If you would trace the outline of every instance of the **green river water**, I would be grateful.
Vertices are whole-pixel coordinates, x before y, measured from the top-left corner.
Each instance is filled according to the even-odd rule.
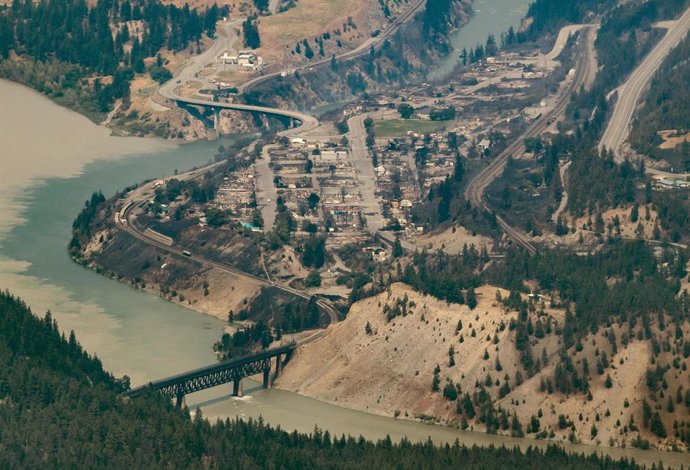
[[[454,49],[451,53],[441,59],[435,68],[429,72],[428,78],[432,80],[447,77],[458,63],[458,58],[464,47],[470,49],[485,43],[489,35],[494,35],[499,43],[501,34],[507,31],[512,26],[517,29],[527,12],[531,0],[473,0],[472,5],[474,14],[468,23],[450,36],[450,41]]]

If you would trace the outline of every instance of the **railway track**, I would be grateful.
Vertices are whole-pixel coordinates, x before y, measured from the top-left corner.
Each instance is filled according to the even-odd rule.
[[[133,217],[133,213],[141,201],[130,201],[123,207],[122,214],[121,225],[123,229],[135,238],[141,241],[172,254],[183,258],[192,260],[204,266],[217,269],[230,274],[252,280],[266,287],[273,287],[287,293],[301,298],[309,301],[313,295],[304,292],[245,272],[223,263],[218,262],[195,254],[186,254],[184,249],[174,246],[169,246],[147,235],[144,229],[137,227]],[[338,313],[334,307],[324,300],[317,297],[317,306],[328,315],[331,323],[334,324],[339,321]]]
[[[493,212],[485,199],[486,191],[492,182],[501,175],[510,157],[524,153],[525,149],[524,140],[530,138],[539,137],[551,124],[564,116],[573,92],[585,84],[592,66],[591,47],[584,46],[585,53],[580,55],[575,67],[575,75],[568,85],[560,93],[553,109],[538,119],[520,136],[500,154],[488,166],[475,176],[466,189],[465,196],[475,208],[479,208],[489,212]],[[531,241],[530,236],[521,230],[512,226],[501,216],[496,215],[498,224],[505,234],[515,243],[520,246],[531,254],[536,254],[538,250]],[[594,41],[595,26],[589,25],[582,29],[586,41]]]
[[[181,97],[177,92],[177,87],[183,81],[189,81],[199,69],[199,64],[203,64],[206,55],[213,55],[215,47],[203,57],[197,58],[195,62],[184,68],[181,73],[162,86],[159,91],[164,97],[173,101],[194,105],[218,107],[243,111],[257,112],[284,116],[300,121],[299,131],[310,129],[318,125],[318,120],[313,116],[297,111],[230,103],[221,103],[194,98]],[[206,266],[215,268],[234,275],[247,278],[266,286],[274,287],[282,291],[308,300],[312,296],[301,291],[247,273],[227,265],[196,255],[186,256],[183,249],[164,244],[146,234],[144,230],[139,229],[133,222],[132,213],[137,206],[136,201],[129,201],[118,214],[119,222],[123,229],[139,240],[175,255],[185,257]],[[351,60],[369,52],[370,48],[379,46],[402,26],[411,20],[414,16],[425,4],[425,0],[414,0],[410,7],[390,25],[384,33],[354,50],[336,56],[336,60],[343,61]],[[254,79],[242,85],[239,90],[245,92],[258,84],[280,76],[282,72],[275,72]],[[333,306],[321,299],[317,299],[317,305],[329,315],[331,323],[335,323],[339,320],[338,313]],[[331,62],[330,58],[302,66],[294,70],[310,69],[322,66]],[[295,128],[282,132],[284,135],[295,131]],[[196,170],[196,175],[201,170]],[[194,177],[187,174],[188,178]]]

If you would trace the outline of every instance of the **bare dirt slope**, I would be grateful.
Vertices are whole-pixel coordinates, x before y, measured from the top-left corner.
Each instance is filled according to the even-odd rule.
[[[590,215],[572,219],[566,218],[565,222],[570,228],[568,235],[560,237],[550,233],[534,238],[540,243],[553,247],[557,247],[562,245],[571,246],[583,245],[588,246],[594,246],[601,242],[601,237],[622,237],[628,239],[643,239],[647,240],[659,238],[654,234],[659,224],[658,215],[651,205],[643,205],[638,207],[638,217],[634,222],[631,215],[632,205],[622,207],[607,210],[601,213],[601,233],[597,236],[596,215]]]
[[[431,251],[435,251],[441,249],[447,253],[452,254],[458,254],[462,252],[465,246],[469,247],[474,245],[477,250],[484,248],[490,253],[493,251],[493,241],[489,238],[478,234],[474,234],[461,226],[454,226],[443,231],[426,234],[416,240],[415,244],[420,247],[429,249]]]
[[[394,415],[396,411],[411,417],[435,416],[450,421],[456,416],[455,408],[431,389],[433,371],[437,364],[442,366],[442,375],[474,383],[495,360],[487,361],[482,360],[485,349],[492,350],[492,343],[487,341],[487,335],[494,332],[501,322],[508,323],[515,314],[506,312],[495,300],[496,288],[484,287],[477,291],[479,304],[473,312],[467,306],[452,305],[428,296],[421,295],[404,284],[394,284],[389,292],[354,304],[344,322],[330,327],[324,337],[302,348],[287,368],[279,383],[281,387],[348,407],[386,415]],[[387,322],[382,309],[385,304],[391,305],[407,296],[409,302],[409,315]],[[450,345],[456,349],[455,368],[448,367]],[[459,320],[463,325],[462,333],[464,341],[461,345],[456,330]],[[368,321],[373,333],[368,335],[365,330]],[[507,334],[503,334],[500,341],[510,341]],[[502,362],[508,363],[513,360],[507,357]],[[476,336],[470,336],[474,328]]]
[[[179,293],[184,295],[184,302],[177,299],[170,298],[171,301],[177,301],[182,305],[198,312],[213,316],[222,320],[227,320],[230,311],[238,312],[246,308],[253,298],[257,296],[261,288],[261,284],[246,277],[241,277],[212,268],[197,279],[197,285],[186,289],[181,289]],[[205,289],[204,285],[209,285]]]
[[[270,60],[281,61],[285,58],[292,62],[304,60],[291,53],[298,42],[308,39],[318,58],[318,51],[314,44],[315,39],[328,32],[333,38],[324,42],[325,56],[330,57],[332,53],[339,53],[355,47],[371,37],[373,31],[384,28],[387,22],[385,16],[378,0],[299,0],[295,7],[283,13],[261,18],[259,23],[262,45],[258,53]],[[336,46],[336,39],[340,40],[342,47]]]
[[[498,301],[495,287],[485,286],[477,290],[478,304],[474,311],[463,305],[450,304],[416,292],[404,284],[394,284],[389,291],[353,304],[346,320],[329,328],[323,337],[302,347],[286,368],[277,385],[328,402],[377,414],[415,419],[428,419],[454,426],[466,426],[471,430],[488,431],[488,420],[494,420],[494,432],[612,446],[650,445],[666,449],[684,446],[674,433],[674,421],[686,419],[690,404],[682,402],[690,377],[687,371],[689,358],[681,354],[683,338],[690,336],[687,321],[681,331],[652,324],[647,338],[641,325],[630,331],[628,324],[614,324],[589,334],[566,353],[581,379],[587,382],[587,393],[573,389],[561,391],[559,383],[571,381],[555,369],[563,366],[561,329],[564,323],[565,311],[546,307],[549,302],[537,301],[526,318],[534,330],[528,341],[535,366],[525,369],[523,356],[515,347],[520,315]],[[649,402],[651,413],[659,414],[667,435],[659,437],[653,434],[643,412],[644,400]],[[660,388],[652,391],[648,377],[658,364],[661,370]],[[403,303],[407,304],[406,313],[387,321],[387,313]],[[459,391],[458,399],[443,397],[446,384]],[[431,390],[434,371],[438,364],[439,391]],[[467,413],[463,399],[465,395],[474,405],[474,415]],[[519,431],[512,427],[513,415],[520,422]],[[452,345],[455,364],[451,364],[449,350]],[[600,370],[600,360],[607,364]],[[508,293],[499,290],[503,299]]]

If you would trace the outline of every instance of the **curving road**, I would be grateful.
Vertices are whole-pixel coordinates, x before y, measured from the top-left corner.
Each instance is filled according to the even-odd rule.
[[[189,82],[196,79],[202,80],[196,76],[207,66],[216,62],[217,58],[227,49],[232,49],[238,38],[236,33],[236,29],[241,24],[241,20],[228,21],[223,22],[221,27],[217,29],[217,35],[213,43],[209,48],[199,55],[191,56],[183,66],[175,74],[173,78],[160,86],[159,92],[163,97],[175,100],[178,96],[175,90],[180,84]]]
[[[200,55],[192,57],[182,69],[178,71],[172,79],[161,86],[159,90],[160,95],[174,102],[191,105],[259,113],[269,115],[285,117],[299,122],[300,126],[283,131],[280,135],[288,135],[313,129],[319,125],[317,118],[312,115],[298,111],[267,107],[223,102],[216,102],[199,98],[184,97],[178,94],[177,90],[180,85],[196,78],[198,73],[209,63],[215,62],[216,58],[222,54],[228,44],[232,44],[238,39],[235,30],[240,20],[235,20],[224,23],[218,32],[218,36],[211,47]],[[379,46],[402,26],[412,20],[417,12],[425,5],[425,0],[413,0],[409,8],[395,19],[386,30],[376,37],[369,39],[355,49],[336,56],[336,60],[342,62],[356,58],[369,52],[370,48]],[[240,92],[246,92],[258,84],[280,76],[284,71],[278,71],[254,78],[238,87]],[[308,70],[330,64],[332,58],[326,58],[296,68],[292,71]]]
[[[311,115],[297,111],[288,110],[259,106],[221,102],[216,102],[195,98],[186,98],[178,96],[169,96],[168,98],[174,101],[184,103],[184,104],[226,109],[238,111],[254,112],[268,115],[286,117],[300,122],[299,126],[279,132],[280,135],[289,135],[298,132],[304,132],[316,128],[319,124],[318,119]]]
[[[182,97],[177,91],[179,85],[195,79],[208,63],[211,63],[237,40],[235,28],[239,20],[225,22],[218,32],[218,36],[211,47],[203,53],[193,57],[176,73],[174,77],[159,88],[160,95],[174,102],[200,106],[254,112],[285,117],[299,121],[300,127],[281,132],[282,135],[309,130],[319,125],[318,120],[313,116],[302,112],[275,108],[212,101],[195,98]],[[350,60],[368,52],[370,48],[381,44],[402,25],[410,21],[425,4],[425,0],[414,0],[409,9],[401,15],[380,35],[367,41],[354,50],[336,56],[336,60],[343,61]],[[139,240],[175,255],[184,256],[182,249],[164,244],[137,227],[133,222],[132,213],[140,201],[130,200],[126,204],[121,218],[123,229]],[[215,268],[234,275],[247,278],[266,286],[274,287],[307,300],[311,298],[310,294],[241,271],[231,266],[192,254],[189,258],[205,266]],[[331,323],[338,322],[338,313],[333,306],[319,298],[316,304],[329,315]],[[275,72],[254,79],[242,85],[241,90],[246,91],[257,84],[281,75],[282,72]],[[207,171],[209,166],[176,177],[180,179],[189,179],[197,176],[202,172]],[[296,70],[318,67],[331,62],[329,58],[297,68]]]
[[[583,48],[585,52],[579,56],[575,69],[575,77],[560,91],[554,108],[532,124],[523,135],[516,139],[484,169],[473,178],[466,189],[465,196],[473,206],[490,212],[491,210],[484,197],[487,189],[492,182],[501,175],[509,158],[525,152],[524,140],[533,137],[539,137],[554,121],[563,117],[570,101],[572,93],[585,84],[591,74],[591,70],[597,66],[591,53],[595,36],[596,26],[588,25],[582,29],[587,45]],[[497,215],[497,222],[508,237],[531,254],[535,254],[538,250],[531,242],[529,235],[507,223],[503,218]]]
[[[253,112],[289,118],[300,122],[299,131],[309,130],[318,126],[319,122],[314,116],[297,111],[266,107],[223,102],[217,102],[200,98],[183,97],[177,91],[180,85],[198,79],[197,75],[209,64],[215,63],[217,58],[228,48],[237,41],[236,27],[239,23],[239,20],[224,22],[222,26],[218,31],[218,35],[211,47],[201,54],[191,57],[183,67],[176,73],[174,77],[159,88],[159,94],[165,98],[176,103],[241,111]],[[281,135],[287,135],[296,132],[297,128],[282,131]]]
[[[628,138],[631,124],[637,104],[642,94],[652,77],[662,64],[672,49],[678,45],[688,34],[690,30],[690,9],[687,9],[679,19],[671,23],[664,23],[668,28],[666,35],[648,55],[632,74],[628,80],[618,91],[618,99],[612,116],[605,131],[599,146],[600,151],[607,149],[613,152],[615,160],[620,163],[626,158],[621,151],[621,146]],[[664,176],[676,177],[679,175],[649,168],[646,173]]]

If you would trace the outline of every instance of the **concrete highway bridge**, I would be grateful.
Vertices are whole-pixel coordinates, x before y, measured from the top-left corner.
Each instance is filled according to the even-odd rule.
[[[160,95],[187,109],[199,108],[213,110],[214,128],[218,129],[219,115],[220,110],[225,109],[257,113],[263,116],[273,116],[283,119],[288,128],[279,135],[289,135],[293,133],[307,131],[320,125],[317,118],[306,113],[276,108],[221,102],[193,97],[184,97],[177,93],[177,89],[180,85],[199,78],[199,74],[207,64],[214,62],[219,55],[226,49],[228,44],[234,44],[238,39],[234,29],[240,26],[237,19],[224,23],[218,31],[218,36],[211,47],[201,54],[190,58],[188,62],[176,73],[175,77],[162,85],[159,90]],[[413,20],[415,16],[425,5],[425,0],[411,0],[406,10],[387,27],[384,32],[376,37],[370,38],[354,50],[337,55],[336,59],[340,62],[348,61],[369,53],[371,48],[380,48],[385,42],[390,37],[404,25]],[[284,69],[270,73],[261,75],[239,86],[239,92],[245,93],[258,84],[285,74]],[[326,58],[294,68],[289,72],[304,71],[310,71],[327,66],[331,63],[332,58]]]
[[[238,40],[234,29],[239,26],[236,20],[224,23],[218,32],[219,36],[210,47],[200,55],[192,56],[182,68],[177,72],[173,78],[159,87],[159,94],[179,106],[191,111],[200,111],[200,115],[208,116],[203,110],[209,110],[213,112],[213,118],[214,128],[218,129],[219,117],[219,112],[224,109],[256,113],[262,116],[274,116],[280,118],[289,128],[283,134],[291,134],[293,128],[299,127],[300,131],[308,130],[319,125],[318,121],[314,116],[298,111],[228,102],[218,101],[210,96],[184,96],[179,93],[178,88],[191,81],[200,80],[199,75],[207,65],[215,62],[217,57],[231,44]],[[214,88],[210,83],[205,83],[206,88]]]
[[[181,407],[185,395],[233,382],[232,396],[240,396],[242,392],[242,379],[262,373],[263,377],[263,388],[268,388],[271,383],[272,358],[276,359],[273,379],[279,375],[284,364],[289,360],[298,345],[293,342],[282,346],[255,354],[243,356],[232,360],[181,373],[177,375],[154,381],[142,386],[127,391],[122,395],[131,398],[135,398],[151,391],[155,391],[176,401],[176,407]]]
[[[290,134],[293,129],[299,128],[299,132],[301,132],[312,129],[318,126],[319,122],[314,116],[297,111],[235,103],[205,100],[203,99],[182,97],[175,94],[171,94],[165,97],[186,109],[193,107],[211,109],[213,113],[214,128],[218,130],[219,116],[219,112],[224,109],[256,113],[261,115],[278,117],[286,121],[288,129],[280,134],[286,135]]]

